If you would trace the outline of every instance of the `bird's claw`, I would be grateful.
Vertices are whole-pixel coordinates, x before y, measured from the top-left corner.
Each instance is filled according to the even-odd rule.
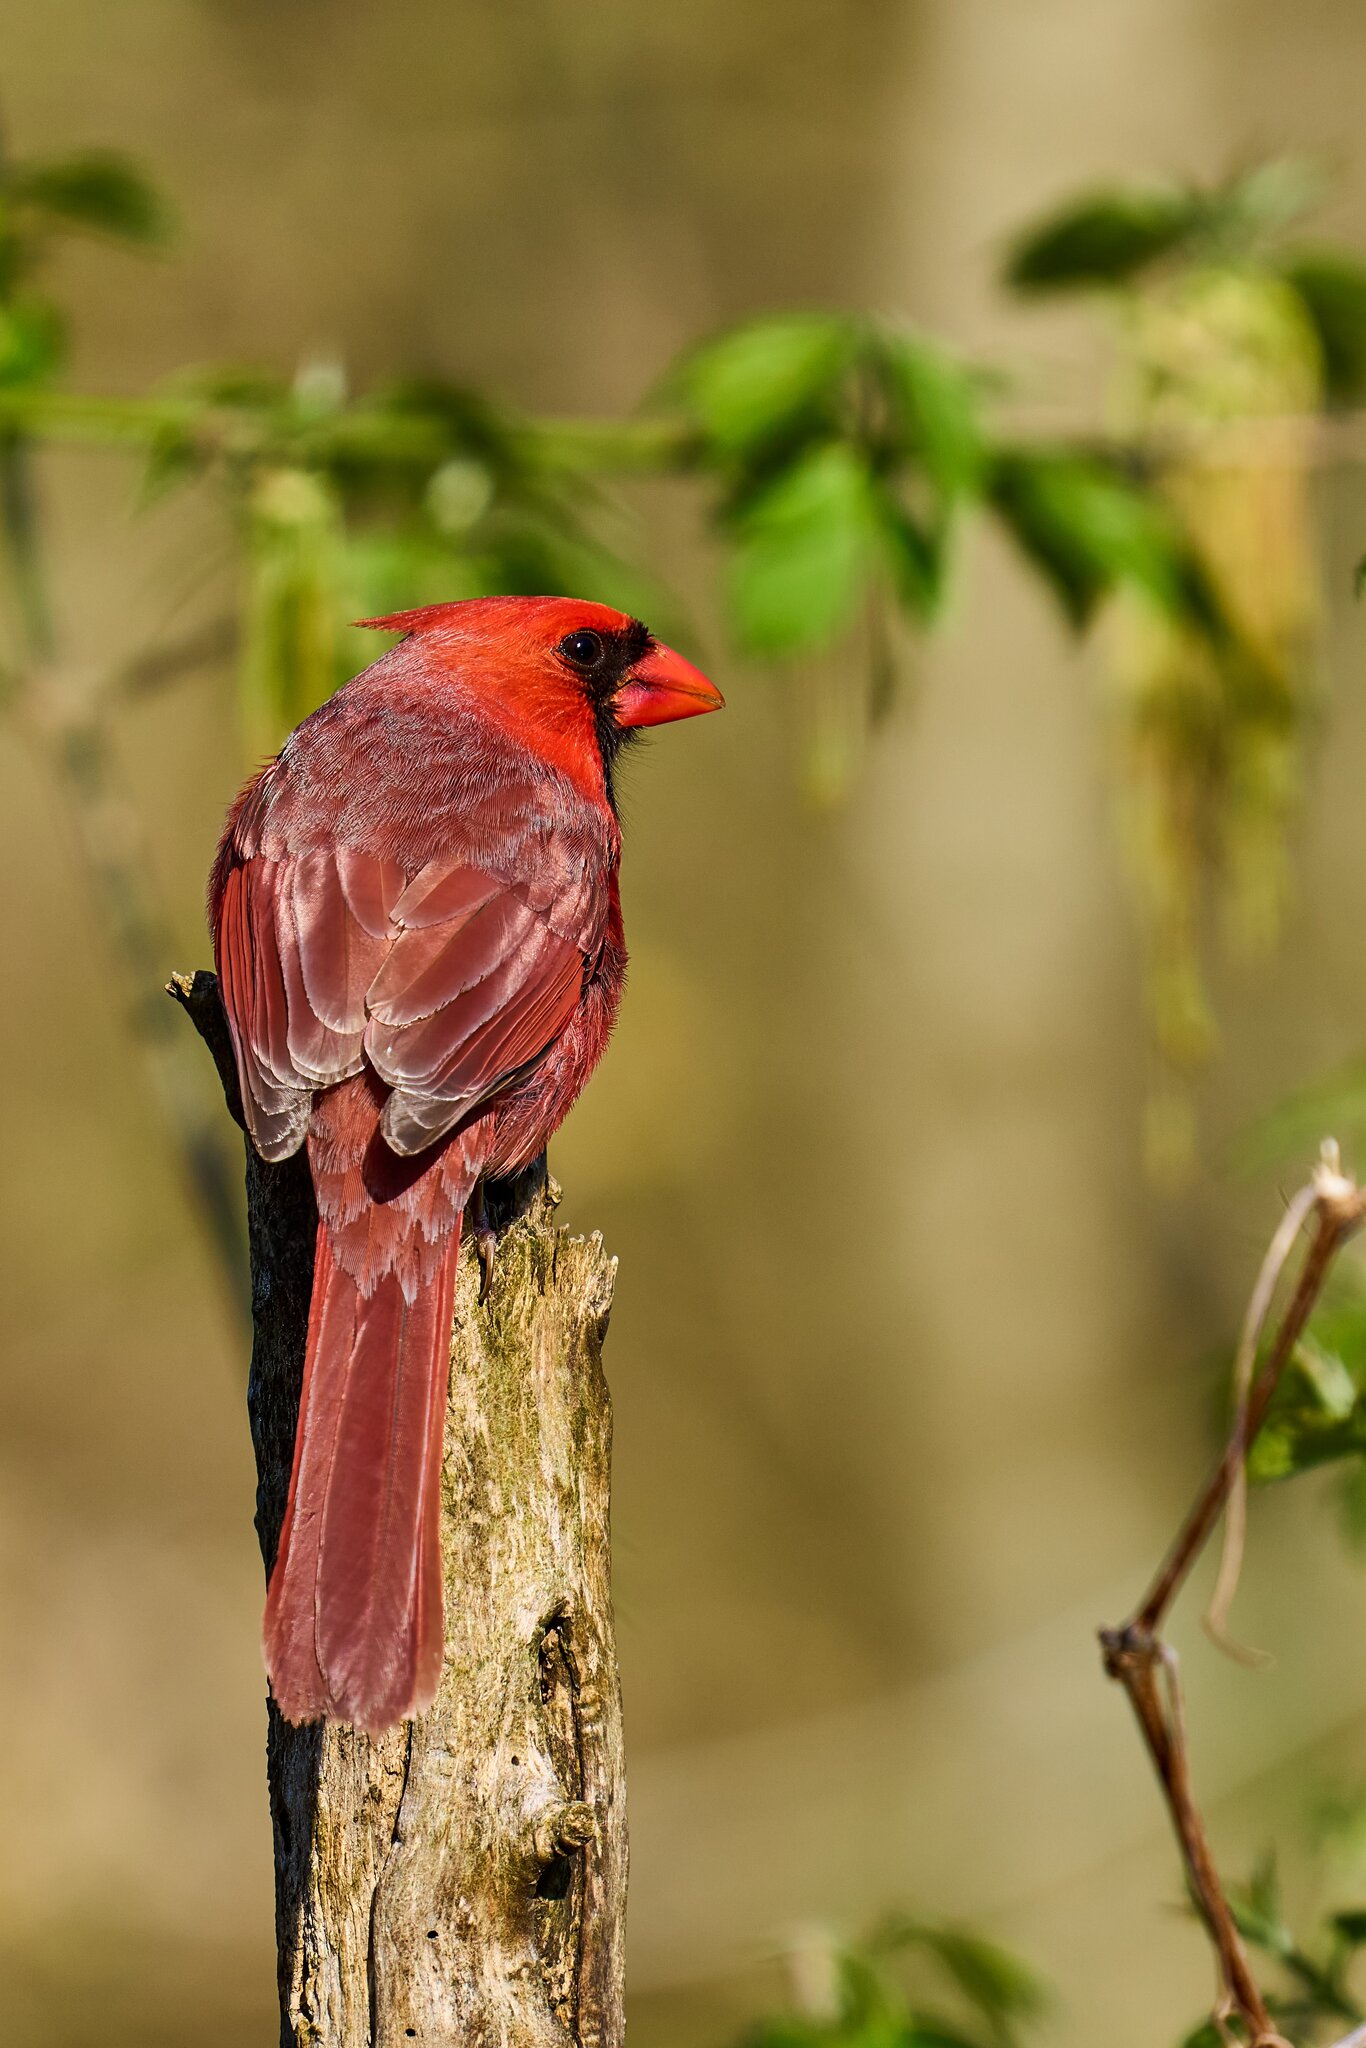
[[[487,1301],[492,1289],[497,1237],[489,1218],[484,1182],[480,1180],[476,1185],[467,1213],[467,1219],[474,1238],[481,1274],[478,1302],[481,1306]]]
[[[486,1302],[492,1290],[496,1244],[496,1232],[485,1222],[476,1224],[474,1233],[481,1274],[478,1302],[481,1306]]]

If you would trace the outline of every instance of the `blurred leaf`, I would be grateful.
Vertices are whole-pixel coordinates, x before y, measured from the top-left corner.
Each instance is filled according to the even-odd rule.
[[[878,515],[867,466],[850,447],[829,441],[804,454],[750,499],[732,521],[733,551],[728,573],[731,609],[739,636],[756,654],[775,655],[818,649],[828,644],[851,617],[875,563],[879,539]]]
[[[1324,1136],[1336,1136],[1347,1155],[1366,1154],[1366,1059],[1355,1059],[1290,1094],[1254,1122],[1239,1140],[1236,1156],[1240,1167],[1249,1172],[1316,1155]]]
[[[888,492],[877,496],[878,525],[894,591],[900,603],[921,621],[933,618],[940,606],[944,585],[944,557],[942,543],[932,538],[922,527]]]
[[[950,500],[977,491],[985,474],[986,458],[978,385],[972,374],[943,350],[920,337],[889,331],[880,336],[879,346],[890,371],[903,414],[911,447],[923,463],[927,476],[944,498]]]
[[[115,152],[91,151],[65,158],[17,166],[8,184],[11,196],[63,224],[144,246],[160,243],[168,237],[171,226],[170,212],[149,180],[131,159]]]
[[[147,444],[139,490],[141,503],[149,505],[182,485],[203,475],[209,465],[209,458],[187,425],[168,425],[153,435]]]
[[[1324,250],[1299,251],[1283,265],[1282,274],[1302,301],[1317,338],[1322,355],[1325,390],[1330,401],[1341,404],[1359,401],[1366,393],[1366,266],[1345,251]]]
[[[1366,1414],[1355,1395],[1342,1412],[1324,1404],[1319,1398],[1297,1352],[1295,1364],[1286,1374],[1270,1415],[1249,1451],[1248,1472],[1253,1483],[1265,1484],[1291,1477],[1342,1458],[1360,1455],[1366,1448]]]
[[[1343,1941],[1350,1946],[1355,1947],[1366,1944],[1366,1909],[1350,1909],[1331,1914],[1331,1925]]]
[[[451,453],[464,453],[482,460],[500,480],[525,473],[527,433],[524,425],[483,395],[455,383],[431,377],[410,377],[397,382],[375,396],[376,408],[406,417],[420,415],[439,423],[446,433]]]
[[[1203,219],[1203,205],[1197,194],[1179,188],[1160,186],[1146,188],[1134,187],[1096,191],[1064,206],[1021,234],[1009,253],[1004,272],[1005,283],[1018,291],[1039,293],[1126,282],[1161,257],[1172,253],[1188,240]]]
[[[1076,198],[1025,231],[1008,254],[1004,281],[1018,291],[1040,293],[1136,283],[1144,271],[1166,257],[1194,254],[1202,260],[1241,261],[1321,198],[1324,182],[1321,170],[1307,159],[1287,155],[1265,161],[1211,189],[1135,184],[1098,190]]]
[[[990,501],[1025,554],[1043,574],[1074,625],[1087,625],[1101,599],[1114,587],[1126,584],[1144,591],[1165,612],[1206,616],[1209,600],[1201,588],[1198,573],[1169,511],[1152,495],[1101,460],[1068,451],[1014,449],[997,454],[989,489]]]
[[[853,324],[843,316],[800,314],[755,322],[731,331],[684,357],[665,385],[678,395],[695,418],[707,440],[726,457],[748,459],[817,417],[851,359],[856,338]]]
[[[1228,2037],[1211,2019],[1206,2019],[1185,2036],[1179,2048],[1228,2048]]]
[[[1207,203],[1212,230],[1224,241],[1232,255],[1241,256],[1318,204],[1325,193],[1324,169],[1309,157],[1289,154],[1268,158],[1226,181],[1209,195]]]
[[[0,305],[0,386],[11,388],[36,383],[54,374],[65,358],[65,322],[57,308],[43,300],[21,300]]]
[[[299,469],[265,471],[254,481],[249,510],[250,589],[241,670],[241,715],[248,760],[256,762],[274,753],[293,726],[326,699],[344,679],[341,636],[345,604],[343,573],[346,558],[337,504],[322,479]]]
[[[950,2028],[938,2020],[929,2021],[915,2018],[901,2037],[902,2048],[981,2048],[981,2044],[965,2033]]]
[[[1296,1347],[1275,1394],[1268,1416],[1251,1448],[1248,1461],[1249,1476],[1258,1484],[1278,1480],[1366,1449],[1366,1296],[1341,1267],[1325,1300],[1320,1304],[1308,1333]]]
[[[1294,1937],[1283,1918],[1278,1871],[1274,1851],[1268,1851],[1259,1861],[1246,1887],[1230,1888],[1230,1905],[1239,1930],[1247,1941],[1271,1953],[1284,1956],[1294,1950]]]
[[[1009,2040],[1017,2023],[1038,2018],[1046,2011],[1048,2001],[1041,1979],[1017,1957],[987,1939],[969,1931],[908,1918],[894,1917],[875,1935],[872,1946],[875,1953],[917,1948],[935,1959],[968,2002],[987,2021],[998,2038]]]
[[[164,389],[175,396],[199,399],[207,406],[247,410],[268,410],[285,403],[289,390],[288,382],[276,371],[255,365],[223,364],[187,367],[165,382]]]

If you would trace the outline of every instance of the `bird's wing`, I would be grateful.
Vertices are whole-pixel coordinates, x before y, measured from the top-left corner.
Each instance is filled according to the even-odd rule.
[[[536,1060],[567,1024],[581,1000],[586,960],[595,949],[602,919],[597,899],[603,894],[583,866],[577,876],[538,863],[539,885],[508,884],[458,860],[435,862],[420,871],[393,907],[398,935],[368,991],[364,1053],[393,1091],[383,1113],[382,1132],[393,1150],[407,1155],[423,1149]]]
[[[393,1091],[383,1110],[382,1133],[396,1153],[420,1152],[535,1061],[566,1025],[580,1000],[586,963],[597,951],[606,914],[606,891],[597,864],[547,831],[527,882],[490,872],[468,854],[432,860],[410,877],[392,862],[340,846],[277,859],[254,855],[229,871],[222,893],[217,946],[223,996],[233,1034],[248,1128],[262,1157],[281,1160],[297,1148],[307,1129],[313,1093],[371,1065]]]

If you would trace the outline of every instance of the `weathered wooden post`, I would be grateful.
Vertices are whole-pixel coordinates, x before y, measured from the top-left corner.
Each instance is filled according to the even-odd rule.
[[[500,1240],[494,1287],[481,1306],[473,1250],[463,1259],[455,1306],[444,1460],[442,1534],[447,1620],[445,1673],[432,1711],[377,1740],[337,1726],[289,1727],[270,1703],[266,1760],[274,1830],[281,2037],[284,2048],[443,2048],[452,2043],[518,2048],[616,2048],[622,2037],[624,1910],[627,1860],[620,1702],[610,1599],[609,1513],[611,1405],[600,1359],[616,1271],[599,1238],[575,1239],[554,1223],[554,1192],[543,1187]],[[316,1218],[304,1159],[269,1167],[246,1146],[254,1337],[248,1402],[258,1470],[257,1531],[268,1572],[285,1505],[303,1362]],[[214,1054],[230,1108],[240,1121],[237,1083],[215,976],[201,972],[169,985]]]

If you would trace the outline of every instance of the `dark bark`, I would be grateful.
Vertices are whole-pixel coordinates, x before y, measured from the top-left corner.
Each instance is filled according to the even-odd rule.
[[[615,2048],[622,2035],[622,1973],[626,1860],[623,1753],[609,1582],[610,1401],[600,1359],[616,1268],[597,1237],[574,1239],[553,1222],[554,1191],[543,1184],[500,1238],[493,1292],[481,1307],[472,1247],[462,1258],[454,1318],[443,1488],[447,1664],[431,1713],[377,1740],[337,1726],[289,1727],[270,1703],[267,1754],[275,1848],[281,2035],[285,2048],[499,2043],[500,2048]],[[268,1167],[246,1147],[254,1326],[249,1408],[258,1469],[257,1530],[267,1567],[275,1551],[288,1482],[308,1314],[315,1212],[304,1160]],[[170,985],[213,1052],[233,1115],[241,1111],[216,979],[203,972]]]

